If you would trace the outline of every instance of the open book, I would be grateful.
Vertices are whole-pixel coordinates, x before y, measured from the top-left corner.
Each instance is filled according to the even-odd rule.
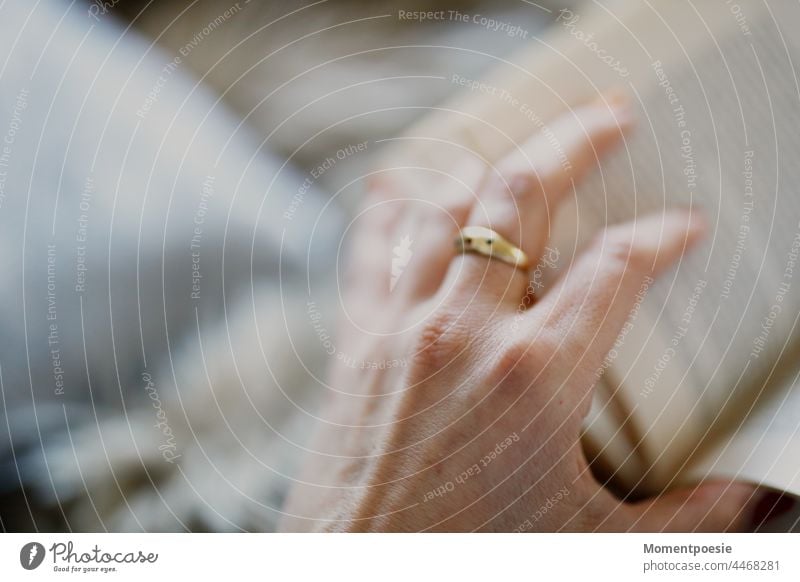
[[[476,85],[436,114],[411,129],[410,135],[453,139],[493,160],[535,131],[548,131],[547,122],[558,112],[595,96],[611,86],[625,86],[637,103],[640,123],[617,154],[602,162],[592,178],[579,186],[571,206],[560,212],[552,244],[563,258],[603,226],[668,207],[688,204],[703,206],[712,226],[712,237],[648,289],[606,362],[586,425],[585,446],[594,467],[624,492],[648,493],[709,476],[738,477],[800,494],[800,355],[798,321],[800,309],[800,88],[794,62],[800,63],[800,46],[791,27],[800,20],[800,5],[790,2],[736,4],[720,2],[603,2],[557,13],[551,31],[479,81],[498,91],[482,90]],[[427,164],[446,154],[433,142],[430,149],[417,153]]]

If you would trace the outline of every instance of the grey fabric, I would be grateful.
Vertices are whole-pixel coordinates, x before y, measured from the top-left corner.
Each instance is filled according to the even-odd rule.
[[[324,202],[314,186],[305,191],[298,212],[307,219],[287,220],[284,215],[304,178],[272,156],[222,104],[168,55],[105,15],[99,23],[90,17],[83,3],[11,1],[0,8],[0,141],[0,257],[5,275],[0,290],[0,364],[2,372],[2,413],[0,417],[0,493],[10,495],[24,483],[29,487],[28,503],[40,498],[59,501],[60,480],[73,481],[80,473],[66,428],[100,427],[109,419],[120,418],[136,424],[127,414],[150,405],[143,377],[170,378],[179,387],[172,360],[201,325],[211,326],[230,313],[230,305],[252,295],[265,296],[280,283],[291,286],[305,277],[308,257],[311,273],[327,273],[322,262],[341,224],[338,212],[330,205],[318,225],[313,224]],[[129,442],[107,455],[130,455]],[[152,437],[153,412],[148,410],[146,429]],[[160,399],[175,401],[162,383]],[[192,297],[192,283],[199,281],[199,296]],[[160,89],[148,107],[148,92]],[[0,511],[8,522],[8,503]]]

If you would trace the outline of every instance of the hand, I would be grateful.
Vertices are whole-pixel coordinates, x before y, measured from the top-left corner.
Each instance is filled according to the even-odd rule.
[[[526,252],[534,265],[543,253],[553,215],[577,178],[596,163],[597,157],[618,142],[632,118],[625,96],[613,95],[568,113],[492,167],[462,151],[449,175],[406,168],[388,169],[372,182],[369,200],[355,222],[343,303],[345,308],[330,369],[330,401],[324,410],[304,468],[286,503],[283,528],[376,531],[726,530],[740,528],[748,518],[756,487],[741,483],[712,482],[636,504],[620,502],[592,477],[578,440],[600,367],[634,304],[642,282],[672,265],[704,232],[704,222],[696,210],[677,210],[607,229],[576,259],[546,293],[532,298],[526,273],[497,260],[474,254],[454,255],[453,241],[463,225],[482,225],[493,229]]]

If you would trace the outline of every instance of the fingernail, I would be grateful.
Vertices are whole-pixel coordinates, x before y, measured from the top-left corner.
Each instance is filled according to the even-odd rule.
[[[604,100],[610,104],[614,108],[618,108],[620,109],[630,107],[630,98],[627,92],[621,88],[616,87],[608,90],[603,93]]]
[[[749,530],[754,531],[761,527],[768,522],[792,510],[797,500],[794,496],[771,490],[763,494],[762,496],[756,503],[752,516]]]
[[[704,210],[698,206],[678,206],[667,213],[674,220],[680,223],[686,231],[688,238],[693,240],[704,236],[709,228],[709,224]]]
[[[689,228],[694,233],[701,234],[706,232],[709,226],[705,211],[700,207],[696,206],[688,207],[689,217]]]
[[[630,125],[634,120],[634,115],[631,100],[628,92],[621,88],[612,88],[601,95],[597,100],[598,104],[602,107],[611,109],[620,125]]]

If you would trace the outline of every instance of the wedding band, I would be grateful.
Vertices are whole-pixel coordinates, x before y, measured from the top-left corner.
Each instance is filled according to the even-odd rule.
[[[528,257],[522,250],[512,244],[496,232],[488,228],[480,226],[468,226],[461,229],[458,237],[455,242],[457,249],[462,253],[472,252],[500,260],[520,269],[528,269],[529,265]]]

